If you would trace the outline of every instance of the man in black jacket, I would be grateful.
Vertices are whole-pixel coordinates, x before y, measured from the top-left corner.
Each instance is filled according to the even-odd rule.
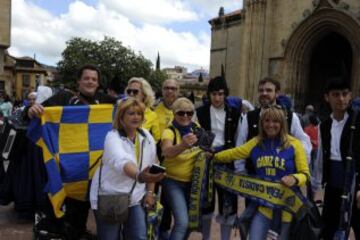
[[[207,92],[210,103],[201,107],[196,110],[199,123],[204,130],[212,131],[215,135],[213,146],[217,151],[228,149],[235,146],[235,134],[240,113],[236,108],[230,106],[225,102],[229,92],[225,80],[221,77],[212,78],[209,83]],[[219,217],[217,218],[221,224],[221,239],[226,240],[230,239],[231,228],[234,222],[237,211],[237,196],[226,191],[220,188],[217,188],[219,203]],[[203,220],[203,239],[210,239],[209,234],[210,230],[211,218],[205,218]],[[209,215],[209,213],[213,213],[215,201],[214,204],[210,208],[202,210],[205,215]],[[234,169],[233,163],[227,165],[228,168]]]
[[[319,130],[319,144],[318,155],[315,164],[313,187],[320,190],[321,184],[325,185],[324,207],[322,216],[324,224],[323,237],[326,240],[332,240],[336,231],[339,229],[339,224],[341,216],[341,205],[343,192],[345,184],[345,178],[349,173],[346,172],[346,158],[350,155],[355,163],[355,174],[357,174],[354,203],[352,209],[352,217],[350,223],[355,234],[356,239],[360,239],[360,188],[359,184],[360,164],[360,116],[354,119],[354,111],[348,108],[352,95],[350,85],[341,78],[334,78],[329,80],[325,90],[325,99],[329,104],[332,112],[329,117],[320,124]],[[355,122],[355,130],[353,138],[352,148],[349,152],[349,142],[352,122]]]
[[[98,92],[101,74],[99,69],[93,65],[83,65],[78,72],[77,79],[78,91],[74,93],[67,91],[62,91],[51,97],[41,104],[35,104],[29,108],[27,114],[29,118],[39,117],[44,111],[44,107],[53,106],[89,105],[91,104],[110,103],[115,103],[116,99],[105,94]],[[64,203],[65,207],[65,215],[63,219],[64,221],[70,228],[71,239],[83,239],[83,236],[86,232],[86,224],[90,207],[89,201],[81,201],[69,198],[66,198]],[[46,212],[52,216],[53,212]]]
[[[258,95],[259,107],[252,111],[249,111],[242,121],[239,125],[236,142],[236,147],[245,143],[245,142],[258,135],[259,130],[258,125],[260,114],[262,109],[267,107],[271,105],[277,105],[277,98],[280,94],[281,88],[280,82],[276,80],[269,77],[267,77],[259,81],[258,86]],[[309,163],[310,157],[312,147],[310,139],[308,135],[303,131],[299,118],[296,113],[293,112],[288,109],[285,109],[287,113],[288,132],[293,136],[299,139],[302,143],[305,149],[308,160]],[[236,170],[241,172],[246,170],[249,174],[253,172],[253,166],[251,166],[251,161],[235,161]]]

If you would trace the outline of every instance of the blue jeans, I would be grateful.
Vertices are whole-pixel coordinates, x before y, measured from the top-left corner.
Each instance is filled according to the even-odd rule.
[[[147,238],[146,219],[146,215],[145,211],[141,205],[136,205],[129,208],[129,213],[128,218],[123,227],[121,224],[110,224],[103,221],[99,218],[95,210],[95,216],[97,228],[97,235],[100,240],[118,240],[122,239],[122,228],[124,228],[125,239],[140,240],[146,240]]]
[[[190,182],[184,182],[178,181],[171,179],[167,178],[163,180],[163,189],[166,195],[166,200],[169,205],[174,216],[175,223],[170,235],[170,240],[181,240],[185,239],[188,234],[188,225],[189,221],[188,216],[188,206],[190,194],[190,190],[191,184]]]
[[[266,239],[267,234],[271,224],[271,219],[269,219],[259,212],[257,212],[254,216],[251,223],[249,236],[249,240],[262,240]],[[279,237],[279,240],[287,240],[289,239],[290,227],[290,223],[285,223],[283,222],[281,226],[281,233]]]

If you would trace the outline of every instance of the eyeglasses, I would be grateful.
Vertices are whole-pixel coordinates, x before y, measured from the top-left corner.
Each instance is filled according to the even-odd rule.
[[[176,87],[165,86],[164,88],[163,86],[163,90],[164,90],[171,91],[169,90],[173,91],[177,91],[179,89]]]
[[[133,95],[131,94],[136,95],[140,92],[139,91],[138,89],[127,89],[126,91],[128,95]]]
[[[195,114],[194,113],[193,111],[179,111],[175,113],[177,114],[175,115],[181,116],[182,117],[186,115],[190,117],[191,117]]]

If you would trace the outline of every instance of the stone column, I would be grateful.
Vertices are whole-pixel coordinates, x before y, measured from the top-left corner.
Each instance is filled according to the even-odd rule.
[[[243,65],[246,66],[243,68],[244,74],[243,76],[246,83],[246,89],[244,97],[254,101],[256,100],[257,92],[257,82],[261,79],[264,65],[263,63],[265,47],[266,14],[266,7],[267,3],[266,0],[247,0],[246,3],[245,29],[244,34],[246,34],[244,57]]]

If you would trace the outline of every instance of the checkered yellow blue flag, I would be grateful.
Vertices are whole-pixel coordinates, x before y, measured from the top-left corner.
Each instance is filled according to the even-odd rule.
[[[112,127],[112,121],[114,114],[114,109],[113,105],[104,104],[104,105],[69,106],[61,107],[46,107],[40,119],[34,119],[30,124],[27,135],[31,139],[42,148],[48,179],[45,190],[48,194],[56,216],[61,217],[64,213],[60,210],[66,196],[77,200],[86,200],[88,196],[89,184],[96,169],[99,161],[97,161],[103,152],[103,146],[105,137],[107,133]]]

